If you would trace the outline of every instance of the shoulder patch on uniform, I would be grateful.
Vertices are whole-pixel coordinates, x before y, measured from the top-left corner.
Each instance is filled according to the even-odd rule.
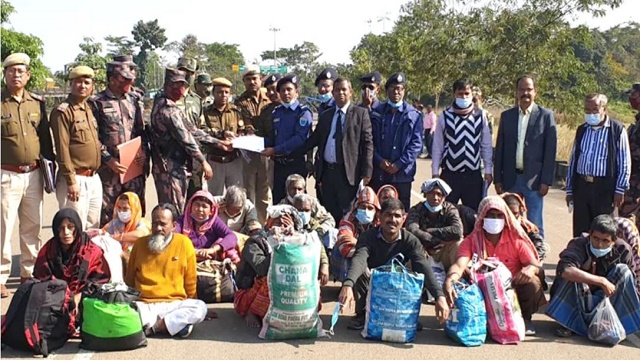
[[[299,125],[304,127],[308,125],[308,120],[303,116],[301,117],[300,117],[299,121]]]
[[[56,109],[60,111],[66,111],[68,109],[69,105],[67,102],[63,102],[59,105],[58,105]]]
[[[38,101],[44,101],[44,98],[40,95],[30,92],[29,91],[29,95],[34,99]]]

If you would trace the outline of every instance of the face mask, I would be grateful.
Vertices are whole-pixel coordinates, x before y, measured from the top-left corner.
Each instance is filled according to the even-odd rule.
[[[195,214],[191,214],[191,216],[192,220],[193,220],[197,223],[204,223],[208,221],[209,219],[209,217],[204,218],[206,219],[201,220],[197,219],[194,215]]]
[[[436,213],[441,211],[443,207],[443,205],[441,204],[435,207],[432,207],[429,203],[428,201],[424,201],[424,205],[427,210],[432,213]]]
[[[361,90],[361,97],[365,97],[365,95],[367,95],[371,97],[371,98],[375,98],[377,94],[375,90],[368,89],[365,89]]]
[[[323,94],[319,95],[319,98],[322,103],[324,103],[330,101],[332,97],[331,93],[325,93],[327,94]]]
[[[501,233],[504,228],[505,224],[505,220],[503,219],[495,219],[485,218],[483,222],[483,229],[486,231],[490,234],[496,235],[500,233]]]
[[[597,114],[585,114],[585,122],[590,126],[597,126],[601,121],[600,115],[599,113]]]
[[[611,252],[612,248],[613,247],[608,247],[604,249],[600,249],[594,248],[592,244],[590,242],[590,250],[593,255],[597,258],[600,258],[605,256]]]
[[[301,211],[300,213],[299,211],[300,216],[304,226],[308,225],[309,221],[310,223],[311,215],[311,214],[312,213],[304,211],[306,212]]]
[[[287,103],[287,102],[282,101],[281,104],[286,108],[291,108],[295,102],[295,100],[291,100],[293,101]]]
[[[400,102],[394,103],[389,100],[387,100],[387,104],[388,104],[392,107],[396,109],[399,109],[402,105],[403,101],[402,100],[398,101]]]
[[[456,98],[455,101],[456,105],[460,108],[464,109],[469,108],[472,104],[472,99],[468,98]]]
[[[119,211],[117,214],[120,221],[124,223],[128,223],[132,216],[132,214],[130,210],[128,211]]]
[[[375,211],[370,211],[363,209],[357,209],[356,214],[355,216],[359,223],[366,225],[366,224],[370,224],[373,220],[375,216]]]
[[[187,88],[182,86],[177,88],[173,87],[169,87],[165,90],[166,92],[166,96],[170,99],[176,101],[182,98],[185,94],[187,90]]]

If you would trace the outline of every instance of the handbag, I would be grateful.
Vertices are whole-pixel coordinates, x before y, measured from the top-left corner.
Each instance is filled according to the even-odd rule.
[[[229,258],[223,261],[211,260],[207,260],[197,263],[197,294],[198,298],[206,303],[214,303],[233,302],[235,293],[237,289],[235,278],[236,267]]]

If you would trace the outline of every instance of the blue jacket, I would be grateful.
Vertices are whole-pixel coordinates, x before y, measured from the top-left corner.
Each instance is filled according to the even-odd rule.
[[[382,103],[372,111],[371,115],[374,149],[374,157],[373,162],[374,168],[373,179],[381,178],[384,183],[397,182],[413,182],[416,172],[416,160],[422,150],[423,122],[423,114],[404,101],[395,116],[395,122],[393,122],[392,107],[386,103]],[[387,160],[394,164],[399,170],[396,174],[390,175],[379,167],[383,160]]]
[[[275,108],[272,113],[273,125],[273,133],[265,139],[265,147],[274,147],[276,155],[285,156],[289,156],[297,150],[302,149],[309,136],[313,120],[312,112],[307,106],[295,101],[290,108],[280,105]]]

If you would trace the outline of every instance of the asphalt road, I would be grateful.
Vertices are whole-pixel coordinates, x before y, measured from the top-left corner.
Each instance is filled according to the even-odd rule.
[[[257,338],[258,330],[246,328],[244,322],[233,310],[232,304],[209,305],[217,311],[219,318],[198,325],[189,339],[151,338],[147,347],[130,352],[96,353],[80,350],[78,346],[79,340],[73,340],[49,357],[59,359],[167,359],[259,359],[266,358],[291,359],[303,357],[307,359],[338,359],[344,357],[351,359],[389,359],[398,358],[411,359],[434,358],[448,359],[453,358],[494,359],[581,359],[598,358],[619,359],[640,359],[640,338],[633,336],[614,348],[604,347],[575,336],[567,339],[555,338],[554,329],[558,326],[541,311],[533,317],[538,334],[517,345],[500,345],[489,340],[479,348],[465,348],[447,337],[435,319],[433,306],[423,305],[420,318],[425,327],[413,344],[393,344],[364,340],[357,331],[351,331],[346,328],[350,314],[342,315],[336,327],[334,337],[314,340],[267,341]],[[561,190],[550,190],[545,202],[545,230],[552,249],[544,264],[548,277],[552,278],[559,253],[571,237],[571,219],[564,202],[564,195]],[[321,317],[327,329],[339,290],[338,284],[331,283],[323,289],[323,306]],[[51,220],[57,209],[57,203],[54,196],[48,194],[45,198],[43,240],[51,237]],[[430,160],[419,160],[418,173],[413,186],[413,203],[421,200],[419,189],[421,182],[431,176]],[[1,354],[2,358],[28,358],[32,355],[7,348]],[[147,199],[149,205],[155,205],[157,200],[153,182],[148,180]],[[15,267],[8,287],[12,293],[17,286],[19,273]],[[14,254],[19,252],[17,230],[12,243]],[[6,313],[11,298],[2,299],[2,314]],[[306,186],[313,193],[313,180]]]

